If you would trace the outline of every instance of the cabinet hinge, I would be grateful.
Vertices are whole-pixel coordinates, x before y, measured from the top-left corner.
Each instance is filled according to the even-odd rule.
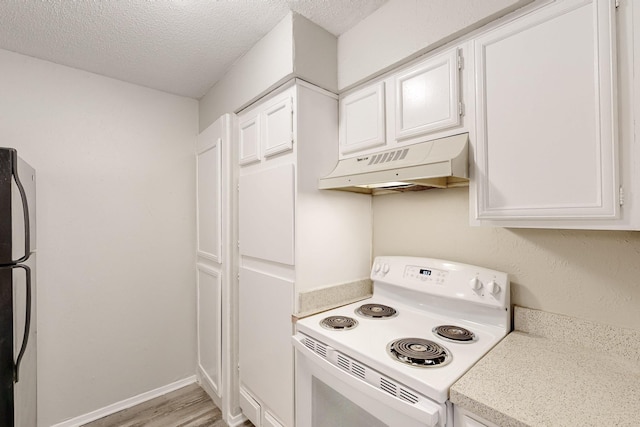
[[[238,182],[237,187],[237,191],[240,191],[240,185]]]
[[[238,239],[237,243],[237,247],[240,248],[240,242]]]
[[[615,0],[615,8],[619,8],[620,6],[620,0]]]
[[[459,50],[457,57],[457,66],[460,71],[462,69],[464,64],[463,63],[463,58],[460,52]]]
[[[622,206],[624,205],[624,190],[622,186],[619,189],[619,205]]]
[[[464,114],[464,104],[461,102],[459,102],[459,106],[458,111],[460,116],[463,116]]]

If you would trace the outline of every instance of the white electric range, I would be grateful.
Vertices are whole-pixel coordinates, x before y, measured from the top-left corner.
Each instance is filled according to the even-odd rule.
[[[506,273],[466,264],[426,258],[388,256],[375,258],[371,274],[374,290],[371,298],[298,320],[296,333],[293,340],[296,351],[296,427],[357,426],[453,427],[453,413],[448,397],[449,387],[510,331],[510,283]]]

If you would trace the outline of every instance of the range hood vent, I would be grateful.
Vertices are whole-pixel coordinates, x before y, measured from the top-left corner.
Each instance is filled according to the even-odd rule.
[[[319,180],[319,188],[364,193],[376,195],[394,192],[415,191],[433,188],[444,188],[468,186],[468,133],[419,143],[387,151],[340,160],[334,170],[327,176]]]

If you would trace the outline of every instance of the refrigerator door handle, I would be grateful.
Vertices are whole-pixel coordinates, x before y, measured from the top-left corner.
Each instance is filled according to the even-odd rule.
[[[0,266],[3,269],[9,269],[20,268],[24,270],[26,274],[26,279],[25,283],[26,287],[26,299],[25,322],[24,333],[21,347],[14,365],[14,382],[19,382],[19,370],[21,362],[27,347],[30,332],[31,314],[32,286],[31,271],[30,266],[19,264],[21,265]]]
[[[12,173],[21,197],[23,208],[25,239],[25,249],[24,256],[11,262],[14,264],[20,263],[27,260],[31,254],[30,241],[31,228],[30,225],[29,207],[26,192],[20,180],[18,172],[18,158],[16,150],[12,150],[11,154],[12,158]]]
[[[16,265],[15,268],[21,268],[25,270],[26,276],[26,299],[25,322],[24,334],[22,344],[15,363],[14,372],[14,379],[16,383],[19,381],[19,372],[20,364],[26,350],[29,338],[30,331],[31,315],[32,286],[31,273],[31,269],[26,265]]]

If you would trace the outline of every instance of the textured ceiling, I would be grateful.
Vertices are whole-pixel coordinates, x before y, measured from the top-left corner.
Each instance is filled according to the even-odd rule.
[[[378,8],[386,0],[0,0],[0,48],[168,92],[199,99],[221,77],[230,65],[271,29],[291,10],[303,15],[335,35],[341,34]]]

